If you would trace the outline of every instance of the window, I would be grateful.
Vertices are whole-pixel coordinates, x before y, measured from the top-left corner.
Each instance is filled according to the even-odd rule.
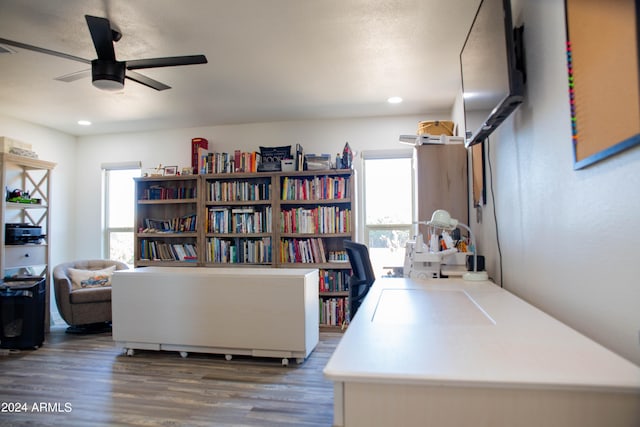
[[[104,231],[103,238],[105,258],[121,261],[133,266],[134,256],[134,197],[135,189],[133,177],[140,177],[140,163],[136,162],[132,164],[117,164],[103,165],[104,177]]]
[[[377,277],[387,274],[389,269],[384,267],[402,267],[404,262],[405,245],[411,234],[414,214],[413,161],[410,153],[396,153],[387,155],[371,153],[366,153],[364,160],[364,196],[365,240],[368,244],[372,265]]]

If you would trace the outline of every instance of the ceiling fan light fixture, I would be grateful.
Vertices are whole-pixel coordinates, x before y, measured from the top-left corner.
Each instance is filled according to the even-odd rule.
[[[115,61],[110,61],[97,59],[92,61],[92,82],[94,86],[102,90],[112,91],[122,90],[124,88],[125,70],[126,66],[125,62]]]

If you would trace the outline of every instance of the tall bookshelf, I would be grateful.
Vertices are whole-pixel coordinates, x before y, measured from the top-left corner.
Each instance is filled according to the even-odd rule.
[[[320,324],[323,329],[341,328],[348,320],[348,296],[347,279],[350,273],[350,266],[342,241],[354,239],[355,227],[353,211],[355,190],[353,170],[333,170],[320,173],[316,171],[307,171],[278,175],[279,192],[278,209],[279,216],[278,233],[278,266],[287,268],[306,267],[318,268],[320,273],[319,288],[320,302]]]
[[[134,263],[135,267],[150,266],[198,266],[201,262],[201,253],[200,224],[201,220],[198,214],[200,203],[199,179],[197,175],[135,178],[135,236]]]
[[[255,266],[274,266],[273,258],[274,238],[273,233],[274,219],[273,184],[274,176],[254,173],[203,174],[204,211],[202,211],[204,219],[204,262],[206,266],[244,267]]]
[[[136,179],[136,234],[135,265],[191,266],[245,268],[265,267],[280,268],[318,268],[320,272],[319,296],[322,329],[341,329],[348,318],[348,291],[346,285],[351,270],[343,245],[343,240],[353,240],[355,236],[354,194],[355,187],[353,170],[328,170],[323,171],[228,173],[142,178]],[[196,247],[197,257],[184,260],[174,256],[167,258],[166,251],[180,251],[180,245]],[[195,229],[174,230],[167,224],[180,223],[180,219],[195,217]],[[165,258],[158,256],[164,252]],[[161,229],[149,226],[158,225]]]

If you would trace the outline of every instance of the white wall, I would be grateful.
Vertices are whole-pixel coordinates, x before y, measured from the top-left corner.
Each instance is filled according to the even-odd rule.
[[[385,150],[403,147],[398,141],[401,134],[415,134],[419,121],[427,119],[441,119],[449,117],[447,112],[426,117],[412,116],[354,119],[264,123],[180,129],[154,132],[118,134],[99,136],[79,137],[78,158],[83,160],[78,163],[79,193],[83,195],[76,203],[76,209],[83,213],[77,217],[77,229],[83,232],[78,233],[75,245],[76,253],[84,256],[101,256],[100,236],[101,224],[100,198],[101,176],[100,164],[106,162],[131,161],[142,161],[143,170],[153,168],[159,164],[183,167],[190,166],[191,138],[203,137],[209,140],[209,151],[231,152],[235,149],[246,151],[256,151],[261,146],[302,145],[307,153],[328,153],[335,157],[336,153],[341,152],[347,141],[356,153],[366,150]],[[360,163],[356,157],[355,165],[358,170]]]
[[[470,216],[479,241],[480,251],[486,256],[489,274],[507,288],[550,314],[634,362],[640,365],[640,263],[636,260],[640,235],[638,222],[640,207],[640,146],[582,170],[574,171],[572,151],[565,48],[564,2],[560,0],[521,0],[513,2],[514,25],[524,23],[527,72],[527,92],[524,104],[491,136],[489,145],[495,195],[487,188],[488,201],[482,212],[482,224],[475,223],[474,211]],[[503,276],[501,279],[492,204],[495,200],[502,257]]]
[[[75,200],[75,194],[76,138],[72,136],[47,128],[19,120],[0,115],[0,135],[5,136],[31,144],[40,159],[57,163],[51,174],[50,214],[51,228],[48,232],[50,248],[50,272],[58,264],[75,258],[75,250],[74,245],[76,229],[73,225],[76,217]],[[52,291],[50,297],[51,309],[56,312],[55,298]],[[52,316],[52,322],[56,322],[57,316]]]

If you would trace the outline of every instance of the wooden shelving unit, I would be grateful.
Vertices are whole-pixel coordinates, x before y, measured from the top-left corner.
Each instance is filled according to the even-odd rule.
[[[50,319],[49,315],[50,275],[50,249],[51,245],[50,230],[50,213],[51,173],[57,163],[6,153],[0,153],[0,163],[1,167],[0,184],[1,191],[18,189],[28,192],[32,199],[40,199],[39,203],[22,203],[8,202],[4,193],[1,200],[0,214],[2,218],[2,226],[0,230],[1,251],[0,262],[0,269],[3,278],[10,277],[46,277],[46,295],[45,330],[49,329]],[[14,244],[6,244],[6,224],[21,223],[40,227],[43,237],[39,243]]]
[[[200,264],[201,244],[199,225],[201,220],[198,210],[200,203],[199,181],[198,176],[188,176],[155,177],[135,178],[135,236],[134,263],[135,267],[148,266],[196,266]]]
[[[322,329],[341,330],[348,319],[348,292],[345,287],[350,268],[342,242],[355,238],[355,219],[353,204],[355,189],[353,170],[328,170],[322,171],[231,173],[142,178],[136,179],[136,237],[135,266],[191,266],[244,268],[261,267],[286,268],[317,268],[321,271],[320,298],[321,310],[328,305],[338,314],[328,314],[320,318],[329,320],[321,324]],[[177,259],[161,260],[148,249],[151,242],[170,246],[190,244],[196,248],[197,257],[186,261]],[[196,213],[196,230],[177,232],[173,230],[160,232],[148,230],[148,223],[155,220],[170,221]],[[185,199],[169,198],[149,198],[149,193],[163,188],[167,194],[196,192],[194,196]],[[284,226],[286,215],[290,220],[302,221],[296,214],[305,214],[305,229],[299,229],[302,222],[297,223],[292,230]],[[293,183],[299,184],[300,193],[282,193]],[[325,283],[323,275],[332,283]],[[310,224],[310,219],[319,223]]]
[[[203,217],[204,221],[204,237],[205,265],[212,267],[258,267],[273,266],[274,240],[273,232],[274,222],[273,175],[257,173],[202,174],[202,186],[204,197]]]
[[[277,210],[281,216],[298,209],[303,212],[326,211],[310,215],[320,223],[324,217],[324,226],[308,227],[301,230],[290,230],[283,226],[283,220],[278,224],[276,237],[279,244],[279,251],[292,241],[312,242],[310,246],[315,247],[314,242],[322,242],[325,259],[318,260],[314,255],[306,262],[291,262],[290,257],[279,258],[278,266],[286,268],[309,267],[318,268],[320,272],[319,292],[321,317],[320,322],[322,330],[342,330],[348,321],[348,301],[347,278],[350,272],[350,267],[343,245],[343,240],[355,240],[355,216],[353,211],[355,190],[355,178],[353,170],[331,170],[329,171],[304,171],[279,174],[277,182],[279,187],[277,193],[279,197]],[[298,185],[298,191],[291,191],[291,181],[308,185]],[[328,187],[334,191],[316,192],[318,183],[323,189]],[[330,259],[330,253],[339,253],[342,259]],[[333,185],[322,186],[329,181],[333,182]],[[342,222],[336,218],[345,218]]]

